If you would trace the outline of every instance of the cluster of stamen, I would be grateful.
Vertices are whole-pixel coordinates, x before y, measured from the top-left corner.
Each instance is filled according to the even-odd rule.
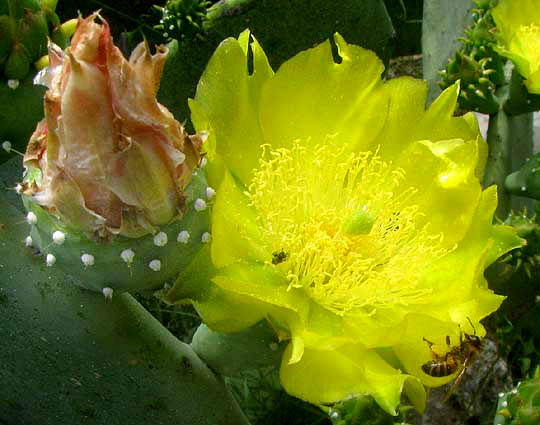
[[[446,252],[441,246],[441,235],[430,234],[428,226],[418,224],[421,214],[411,200],[416,193],[415,189],[406,187],[404,171],[381,159],[376,152],[351,153],[340,147],[336,140],[330,138],[323,145],[318,146],[297,142],[290,148],[272,150],[265,145],[259,168],[255,171],[248,193],[252,207],[256,210],[260,227],[271,252],[287,254],[282,262],[270,257],[269,262],[283,271],[287,277],[289,290],[302,289],[324,307],[338,314],[374,314],[377,308],[397,304],[423,303],[428,301],[430,289],[422,287],[419,277],[426,267]]]

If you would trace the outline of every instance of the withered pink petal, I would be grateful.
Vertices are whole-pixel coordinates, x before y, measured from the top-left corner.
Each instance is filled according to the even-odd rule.
[[[113,42],[108,24],[97,12],[84,19],[80,19],[70,45],[65,53],[50,45],[50,74],[45,76],[49,87],[45,99],[45,120],[38,125],[26,154],[25,162],[41,169],[43,177],[41,187],[33,188],[33,196],[51,212],[76,227],[103,237],[111,233],[134,237],[155,231],[155,226],[168,223],[177,216],[183,207],[183,192],[200,160],[200,146],[196,138],[191,139],[169,111],[157,102],[156,96],[167,53],[167,48],[160,47],[153,56],[147,44],[141,42],[127,61]]]

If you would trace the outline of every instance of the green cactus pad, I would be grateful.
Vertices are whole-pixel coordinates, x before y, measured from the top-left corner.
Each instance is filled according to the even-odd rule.
[[[208,208],[200,209],[209,202],[206,195],[206,182],[202,170],[193,175],[193,179],[185,191],[187,211],[182,218],[160,228],[158,234],[145,236],[136,239],[113,235],[108,241],[93,241],[81,232],[70,229],[27,197],[23,195],[23,202],[31,218],[26,220],[30,223],[29,235],[33,246],[39,249],[45,263],[51,267],[57,267],[76,278],[77,284],[85,288],[102,292],[107,295],[112,293],[106,287],[118,291],[153,289],[162,285],[169,279],[174,277],[189,264],[193,257],[210,237]],[[60,245],[52,240],[54,232],[63,232],[57,234],[57,241],[64,239]],[[163,245],[165,233],[168,241]]]

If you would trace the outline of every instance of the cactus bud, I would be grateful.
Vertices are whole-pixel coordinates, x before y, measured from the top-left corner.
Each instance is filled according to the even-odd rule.
[[[96,13],[79,22],[70,47],[64,52],[54,46],[50,47],[48,75],[45,80],[49,87],[45,97],[45,119],[39,123],[29,143],[24,161],[27,171],[23,191],[25,207],[38,217],[31,230],[31,237],[44,254],[53,254],[56,259],[55,266],[63,267],[77,277],[85,287],[99,291],[108,288],[124,290],[150,288],[175,275],[189,260],[202,244],[202,235],[208,231],[207,212],[197,208],[197,201],[205,196],[206,185],[203,175],[191,175],[200,162],[199,153],[203,138],[199,136],[189,136],[168,110],[157,102],[156,94],[167,51],[161,46],[153,56],[147,44],[141,42],[127,61],[113,43],[107,22]],[[195,236],[190,244],[176,243],[176,235],[185,229]],[[58,231],[64,235],[63,244],[51,243]]]
[[[58,26],[54,28],[51,34],[51,38],[53,42],[62,48],[66,46],[70,38],[74,33],[76,29],[77,23],[77,19],[71,19]]]
[[[52,11],[55,11],[58,1],[59,0],[41,0],[41,7],[44,9],[48,9]]]
[[[24,46],[16,42],[5,64],[4,72],[6,77],[9,79],[19,80],[25,77],[29,70],[30,62],[28,54]]]
[[[0,37],[0,64],[6,61],[12,49],[13,44],[14,40],[14,34],[15,30],[14,25],[14,21],[10,17],[6,15],[2,15],[0,18],[0,34],[2,34],[2,37]]]
[[[29,57],[30,62],[33,62],[45,54],[47,50],[47,45],[48,27],[46,18],[43,11],[33,12],[25,9],[24,15],[19,24],[17,38],[25,47]]]

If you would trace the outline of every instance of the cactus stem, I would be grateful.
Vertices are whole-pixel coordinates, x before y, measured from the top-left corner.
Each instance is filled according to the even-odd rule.
[[[85,267],[92,266],[95,264],[95,259],[93,255],[87,253],[83,253],[81,257],[81,260]]]
[[[54,265],[56,261],[56,257],[52,254],[47,254],[46,259],[46,264],[49,268],[50,267]]]
[[[160,232],[155,235],[153,240],[154,244],[155,245],[161,247],[165,246],[168,242],[168,237],[166,233],[164,232]]]
[[[158,272],[161,268],[161,261],[157,259],[153,259],[155,260],[150,261],[149,265],[148,265],[150,269],[151,269],[156,272]]]
[[[195,200],[194,207],[196,211],[201,212],[199,211],[204,211],[207,207],[207,205],[205,201],[203,199],[199,198]]]
[[[180,232],[179,233],[177,237],[177,242],[187,244],[190,238],[190,235],[188,231],[184,230]]]

